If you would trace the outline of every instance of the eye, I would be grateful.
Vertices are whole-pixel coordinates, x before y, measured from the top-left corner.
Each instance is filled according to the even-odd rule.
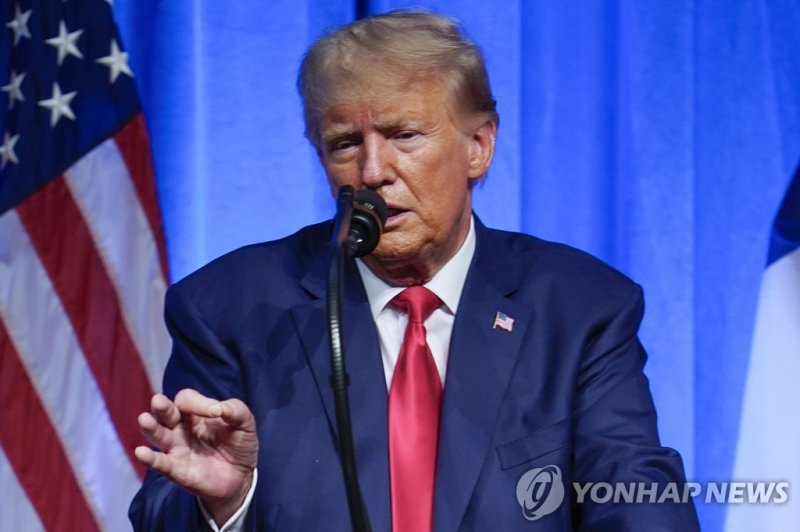
[[[410,130],[403,130],[394,134],[393,137],[397,140],[413,140],[420,134],[416,131]]]
[[[344,138],[331,141],[328,145],[328,149],[330,153],[345,151],[358,145],[358,143],[355,139],[349,138]]]

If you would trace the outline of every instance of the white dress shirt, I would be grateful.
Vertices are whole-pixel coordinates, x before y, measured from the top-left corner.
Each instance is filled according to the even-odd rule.
[[[469,232],[460,249],[425,286],[440,298],[443,304],[431,314],[425,322],[427,340],[443,385],[445,380],[451,333],[460,298],[475,248],[474,222],[471,218]],[[408,320],[406,313],[393,307],[388,303],[406,287],[391,286],[375,275],[361,260],[357,259],[357,264],[371,309],[378,333],[386,382],[389,390]]]
[[[450,340],[455,317],[468,271],[473,257],[476,245],[474,218],[471,218],[469,232],[460,249],[425,286],[440,298],[443,304],[430,315],[424,323],[426,330],[426,339],[434,359],[443,387],[445,382]],[[356,263],[363,282],[379,337],[381,353],[387,389],[391,388],[391,383],[408,320],[407,314],[389,305],[390,301],[406,288],[390,285],[375,275],[361,260],[357,258]],[[244,522],[255,488],[257,477],[257,470],[250,489],[242,506],[220,529],[216,524],[200,502],[200,508],[212,532],[238,532],[242,530]]]

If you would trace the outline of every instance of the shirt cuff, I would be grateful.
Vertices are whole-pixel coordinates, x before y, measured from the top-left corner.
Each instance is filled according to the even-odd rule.
[[[251,486],[241,506],[223,526],[219,527],[207,511],[199,498],[197,500],[202,513],[209,528],[212,532],[242,532],[244,523],[255,489],[257,481],[257,468],[255,468]]]

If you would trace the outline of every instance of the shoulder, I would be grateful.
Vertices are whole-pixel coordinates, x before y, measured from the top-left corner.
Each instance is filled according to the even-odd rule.
[[[301,279],[325,259],[330,230],[329,222],[322,222],[302,229],[292,235],[276,240],[244,246],[219,257],[177,282],[168,289],[167,300],[188,297],[194,300],[212,300],[218,304],[222,301],[248,300],[253,294],[268,289],[271,294],[279,294],[299,290]]]
[[[496,262],[512,264],[527,277],[536,277],[545,276],[550,281],[572,283],[601,283],[616,286],[630,286],[633,281],[613,267],[588,253],[568,245],[549,241],[528,234],[481,227],[478,233],[478,253],[489,254]]]
[[[215,259],[178,282],[176,285],[189,285],[206,282],[212,279],[225,278],[243,275],[248,278],[257,272],[256,268],[268,268],[297,273],[296,267],[318,259],[327,244],[329,232],[329,222],[324,222],[303,228],[292,235],[276,240],[248,245],[229,252]]]
[[[483,267],[496,271],[495,276],[504,275],[508,277],[509,290],[513,289],[514,297],[546,304],[553,312],[561,308],[571,313],[607,309],[616,309],[632,304],[643,310],[641,288],[627,276],[601,260],[583,251],[567,245],[548,241],[527,234],[484,228],[479,231],[476,259],[492,265]]]

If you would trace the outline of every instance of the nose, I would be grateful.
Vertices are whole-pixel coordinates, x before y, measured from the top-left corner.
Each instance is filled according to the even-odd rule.
[[[390,143],[383,136],[377,135],[373,135],[365,138],[362,148],[361,161],[361,179],[363,184],[368,188],[375,189],[393,182],[396,178],[393,152]]]

